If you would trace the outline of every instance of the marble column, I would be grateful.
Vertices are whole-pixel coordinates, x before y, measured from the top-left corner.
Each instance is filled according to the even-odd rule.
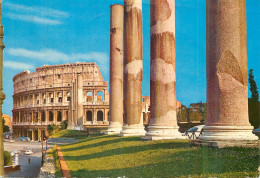
[[[110,27],[110,88],[110,98],[109,96],[110,101],[109,103],[110,117],[108,130],[104,133],[107,134],[119,134],[122,129],[123,123],[123,6],[118,4],[111,6]]]
[[[259,139],[252,133],[253,127],[249,124],[248,109],[248,91],[247,68],[247,40],[246,17],[246,0],[211,0],[206,2],[207,20],[207,101],[207,122],[204,128],[204,134],[198,139],[209,144],[215,141],[215,146],[222,144],[222,146],[228,146],[233,145],[232,141],[241,143],[244,141],[255,140]]]
[[[142,89],[143,67],[143,52],[142,19],[142,0],[125,0],[124,3],[124,125],[120,135],[125,136],[145,135],[142,117]]]
[[[150,0],[151,9],[150,15],[151,25],[150,31],[151,33],[151,51],[150,76],[151,114],[151,120],[148,128],[149,130],[143,138],[144,139],[154,140],[182,138],[181,134],[178,130],[176,111],[176,88],[175,65],[175,0]]]
[[[67,129],[72,130],[74,129],[75,125],[74,119],[75,115],[75,89],[74,91],[75,85],[75,81],[73,81],[70,91],[70,95],[69,108],[69,112],[68,125]]]
[[[77,109],[76,107],[77,113],[77,119],[76,117],[77,121],[76,122],[78,127],[83,127],[83,79],[82,74],[78,74],[77,79]]]

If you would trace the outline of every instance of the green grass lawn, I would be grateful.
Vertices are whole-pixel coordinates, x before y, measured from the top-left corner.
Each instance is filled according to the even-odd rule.
[[[131,137],[105,136],[95,136],[82,139],[78,142],[69,145],[65,145],[61,147],[64,156],[73,177],[152,177],[210,177],[244,177],[248,176],[253,177],[258,177],[258,172],[257,171],[259,163],[259,149],[255,148],[229,148],[221,149],[202,147],[194,147],[189,144],[188,140],[176,140],[154,141],[143,141],[138,137]]]
[[[67,138],[86,138],[89,134],[85,132],[82,132],[74,130],[63,130],[56,132],[52,137]]]

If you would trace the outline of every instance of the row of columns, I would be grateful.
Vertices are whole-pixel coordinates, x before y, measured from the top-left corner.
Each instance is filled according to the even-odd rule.
[[[181,138],[181,134],[178,131],[176,116],[176,88],[175,65],[175,0],[150,0],[151,10],[150,16],[151,24],[150,30],[151,34],[150,92],[151,98],[151,121],[148,127],[149,131],[145,133],[141,116],[142,88],[141,89],[143,67],[142,58],[142,0],[124,0],[124,7],[120,5],[111,5],[110,67],[110,103],[111,121],[106,134],[119,134],[122,136],[141,135],[143,139],[153,140],[158,139],[172,139]],[[207,121],[204,134],[199,139],[206,142],[217,141],[257,140],[258,139],[252,132],[253,127],[250,125],[248,117],[248,97],[246,31],[246,0],[212,0],[207,2],[207,110]],[[123,28],[124,30],[124,53],[122,53],[123,43]],[[122,61],[124,61],[124,74],[122,77]],[[124,12],[124,29],[123,26],[123,10]]]

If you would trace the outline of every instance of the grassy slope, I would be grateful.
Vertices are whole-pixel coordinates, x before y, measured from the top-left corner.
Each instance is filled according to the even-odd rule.
[[[74,130],[63,130],[56,132],[52,137],[67,138],[84,138],[88,136],[88,133],[84,132],[82,132]]]
[[[185,177],[190,176],[194,177],[198,176],[239,177],[243,177],[247,176],[254,177],[258,175],[257,171],[259,163],[259,149],[231,148],[221,149],[194,147],[190,146],[187,140],[157,141],[141,141],[140,137],[133,137],[123,138],[115,136],[99,136],[97,137],[91,137],[83,139],[77,143],[60,147],[62,150],[73,177],[116,177],[120,176],[135,177],[177,177],[181,176]]]

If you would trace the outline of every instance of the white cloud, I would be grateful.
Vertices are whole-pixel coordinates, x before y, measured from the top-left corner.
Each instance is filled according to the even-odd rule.
[[[6,14],[7,17],[11,19],[19,20],[41,24],[55,25],[62,24],[62,19],[65,18],[69,17],[69,14],[66,12],[50,8],[33,6],[28,6],[10,3],[6,3],[4,4],[11,12]]]
[[[11,19],[16,20],[20,20],[24,21],[37,23],[40,24],[44,24],[55,25],[62,24],[62,22],[57,20],[47,19],[49,18],[44,18],[36,16],[30,15],[24,15],[18,14],[8,13],[5,15]]]
[[[26,58],[38,60],[50,62],[56,63],[54,62],[68,62],[69,57],[67,54],[50,49],[43,49],[39,51],[35,51],[19,48],[11,48],[6,50],[7,53],[13,56]]]
[[[59,62],[73,62],[77,60],[95,61],[98,62],[103,63],[108,61],[108,59],[109,59],[107,54],[102,52],[98,52],[80,53],[76,53],[68,54],[51,49],[42,49],[38,51],[34,51],[21,48],[10,48],[6,50],[7,54],[18,57],[28,58],[42,61],[54,63]]]
[[[4,67],[9,68],[23,70],[31,70],[35,68],[36,67],[32,64],[19,62],[11,61],[5,61],[5,59],[3,63]]]
[[[46,63],[52,64],[63,63],[86,62],[96,62],[99,66],[102,71],[106,73],[109,71],[109,58],[107,53],[101,52],[76,53],[68,54],[51,49],[42,49],[38,51],[34,51],[21,48],[10,48],[5,51],[8,55],[14,56],[23,60],[34,60],[36,63],[40,61]]]

